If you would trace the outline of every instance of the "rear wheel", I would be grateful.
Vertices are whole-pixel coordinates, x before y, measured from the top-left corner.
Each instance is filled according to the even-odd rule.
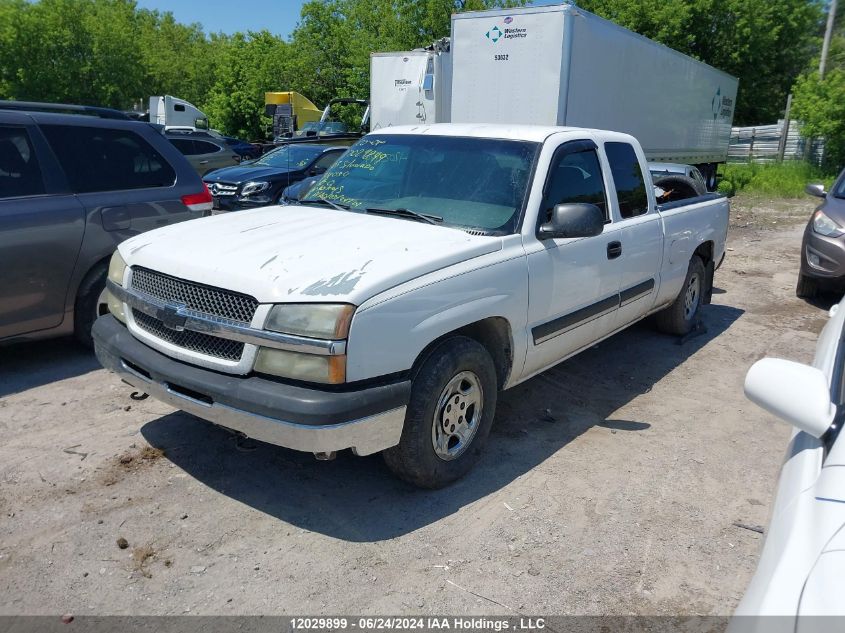
[[[796,287],[796,294],[798,298],[813,299],[819,295],[819,284],[817,279],[801,274],[799,274],[798,281]]]
[[[440,344],[425,361],[413,380],[412,390],[400,444],[383,452],[386,465],[402,479],[421,488],[440,488],[458,479],[468,472],[478,460],[488,437],[495,412],[497,393],[496,371],[490,354],[479,342],[466,337],[453,337]]]
[[[93,348],[93,340],[91,334],[91,329],[96,319],[108,313],[108,307],[105,287],[107,271],[107,267],[104,263],[89,273],[80,286],[75,304],[74,319],[74,334],[78,341],[87,347]]]
[[[659,312],[655,316],[657,326],[662,332],[679,335],[684,335],[690,332],[695,324],[705,290],[706,276],[704,264],[699,256],[693,256],[689,264],[687,274],[681,290],[674,302],[667,308]]]

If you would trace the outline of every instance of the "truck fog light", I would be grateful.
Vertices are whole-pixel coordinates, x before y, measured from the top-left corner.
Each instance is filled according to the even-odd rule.
[[[106,298],[109,311],[116,319],[125,324],[126,324],[126,318],[123,305],[110,291],[106,290]]]
[[[330,384],[339,384],[345,382],[346,356],[329,356],[315,355],[268,348],[259,348],[254,368],[256,372],[311,382]]]

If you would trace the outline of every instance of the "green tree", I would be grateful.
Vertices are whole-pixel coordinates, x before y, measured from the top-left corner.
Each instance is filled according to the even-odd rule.
[[[243,33],[238,33],[227,39],[216,72],[215,80],[206,100],[198,100],[198,104],[209,117],[211,124],[230,134],[252,139],[261,138],[270,122],[264,115],[264,91],[286,90],[290,82],[287,77],[287,53],[290,45],[267,31]]]
[[[130,0],[42,0],[33,3],[3,0],[0,10],[2,17],[0,65],[0,86],[4,96],[20,99],[59,101],[122,107],[135,96],[142,93],[145,78],[140,52],[133,45],[136,28],[136,5]]]

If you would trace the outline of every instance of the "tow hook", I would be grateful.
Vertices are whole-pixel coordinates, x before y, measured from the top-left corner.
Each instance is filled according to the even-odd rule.
[[[319,461],[333,461],[336,457],[336,451],[329,452],[315,452],[314,454],[315,458]]]

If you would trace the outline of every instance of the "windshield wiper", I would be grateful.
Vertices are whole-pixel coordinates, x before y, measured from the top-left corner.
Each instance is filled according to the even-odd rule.
[[[321,197],[313,199],[304,199],[299,201],[300,204],[305,203],[313,203],[318,202],[336,209],[346,211],[350,209],[350,205],[344,205],[340,203]]]
[[[364,210],[368,213],[386,215],[392,215],[406,218],[413,219],[431,224],[435,224],[443,222],[443,218],[439,216],[417,212],[406,208],[389,208],[367,207]]]

